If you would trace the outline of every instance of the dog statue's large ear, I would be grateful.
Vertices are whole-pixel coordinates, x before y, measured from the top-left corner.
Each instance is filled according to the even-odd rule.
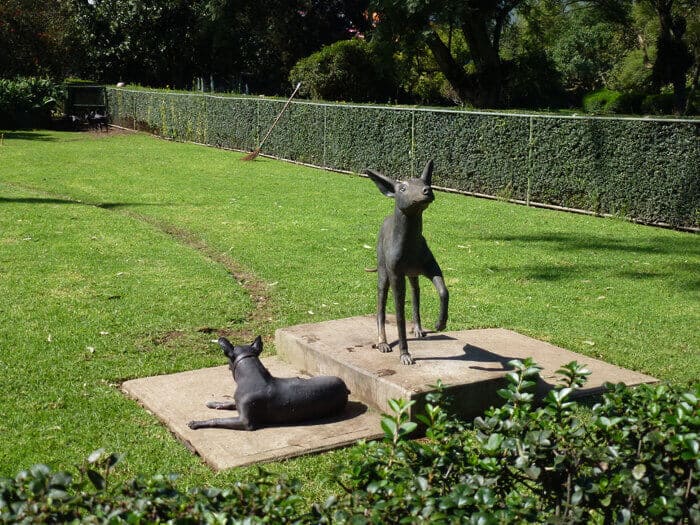
[[[228,339],[224,337],[220,337],[218,340],[218,344],[220,345],[223,350],[225,355],[228,357],[232,357],[234,354],[234,346],[230,343]]]
[[[422,173],[421,178],[426,184],[431,185],[431,181],[434,163],[432,159],[428,161],[428,162],[424,168]]]
[[[380,173],[370,169],[366,169],[364,173],[371,178],[382,194],[388,197],[394,197],[395,193],[396,181]]]
[[[255,340],[252,344],[251,347],[254,351],[256,355],[260,355],[263,349],[263,345],[262,341],[261,336],[258,335]]]

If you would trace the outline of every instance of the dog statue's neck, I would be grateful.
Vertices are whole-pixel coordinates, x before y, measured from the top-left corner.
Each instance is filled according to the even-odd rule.
[[[250,354],[246,354],[236,358],[231,366],[234,380],[239,386],[243,383],[248,382],[253,382],[261,380],[268,383],[273,377],[264,366],[256,355]]]

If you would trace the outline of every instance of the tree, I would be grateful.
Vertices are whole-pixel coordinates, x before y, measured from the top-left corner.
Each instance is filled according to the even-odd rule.
[[[700,53],[697,35],[693,34],[691,39],[696,51],[692,54],[686,38],[688,19],[695,22],[700,16],[700,7],[696,0],[587,0],[583,3],[593,6],[611,19],[628,27],[633,26],[630,15],[632,6],[636,4],[650,8],[657,19],[658,30],[655,42],[655,57],[652,67],[653,88],[657,92],[668,83],[673,86],[675,111],[680,113],[686,110],[686,76],[695,63],[696,73],[698,66],[697,62]],[[644,61],[649,60],[648,44],[642,32],[637,32],[640,47],[643,51]],[[692,29],[697,30],[694,24]],[[696,79],[694,85],[698,84]]]
[[[564,84],[569,92],[575,95],[577,100],[587,93],[605,86],[608,75],[616,63],[622,60],[629,47],[629,43],[624,41],[624,36],[616,25],[604,20],[587,10],[578,9],[565,13],[565,23],[561,25],[558,36],[552,44],[550,51],[557,69],[562,75]]]
[[[154,86],[187,87],[194,75],[197,63],[197,36],[200,7],[194,0],[72,0],[73,15],[80,30],[78,38],[83,54],[81,76],[104,82],[124,81]]]
[[[203,67],[216,76],[235,82],[248,84],[249,88],[257,92],[275,94],[286,91],[289,72],[298,60],[318,50],[324,45],[353,36],[353,32],[365,30],[367,0],[271,0],[264,2],[249,0],[209,0],[206,4],[206,15],[203,22]]]
[[[72,28],[72,23],[66,3],[62,0],[48,3],[42,0],[3,0],[0,4],[0,74],[5,77],[24,76],[45,76],[60,77],[70,70],[72,65],[70,36]]]
[[[673,12],[673,0],[646,0],[652,4],[658,15],[660,26],[659,36],[657,40],[657,55],[654,63],[652,76],[656,90],[669,83],[673,84],[674,94],[674,110],[678,113],[684,112],[686,107],[686,75],[693,63],[693,58],[687,45],[683,39],[687,28],[687,23],[685,18],[682,14]]]
[[[381,52],[377,52],[371,44],[360,38],[350,40],[340,40],[298,61],[290,73],[291,83],[302,82],[301,95],[309,95],[315,99],[360,102],[384,102],[396,96],[395,82],[391,71],[383,62]]]
[[[396,42],[408,53],[425,44],[429,48],[438,66],[463,103],[470,103],[478,107],[495,107],[501,104],[504,79],[504,71],[499,51],[502,33],[513,11],[526,0],[468,0],[464,1],[450,0],[417,0],[410,2],[399,0],[374,0],[372,6],[376,11],[375,17],[377,21],[375,33],[377,37]],[[449,36],[453,30],[460,30],[468,46],[468,63],[460,63],[454,55]],[[440,28],[447,28],[447,43],[441,34]]]

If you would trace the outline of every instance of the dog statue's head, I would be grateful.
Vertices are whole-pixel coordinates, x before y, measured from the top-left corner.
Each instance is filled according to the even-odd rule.
[[[398,210],[409,216],[420,215],[435,199],[431,184],[434,163],[431,159],[426,165],[420,178],[414,178],[403,181],[396,180],[381,173],[370,169],[365,170],[365,174],[369,176],[374,182],[382,194],[395,199],[395,205]]]
[[[224,353],[229,360],[229,366],[234,375],[236,367],[243,359],[255,357],[256,359],[260,355],[263,349],[262,339],[258,335],[251,345],[233,346],[229,340],[224,337],[220,337],[218,340],[218,344],[223,348]]]

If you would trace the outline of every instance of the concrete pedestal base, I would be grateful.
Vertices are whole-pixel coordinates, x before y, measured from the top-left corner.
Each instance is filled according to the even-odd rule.
[[[389,412],[388,401],[394,397],[417,400],[412,413],[418,412],[426,394],[441,380],[453,402],[451,410],[466,418],[473,418],[489,407],[502,401],[496,393],[503,386],[508,360],[532,357],[543,369],[538,390],[543,393],[556,382],[556,369],[573,360],[586,365],[592,373],[582,394],[598,393],[606,382],[634,384],[655,382],[655,378],[615,366],[503,329],[472,330],[432,334],[423,339],[409,341],[409,348],[416,362],[411,367],[399,364],[398,350],[383,355],[374,348],[376,329],[373,315],[283,328],[276,332],[276,346],[279,358],[264,358],[263,362],[274,376],[285,377],[320,375],[337,375],[345,381],[351,392],[351,401],[344,413],[332,419],[301,425],[245,431],[214,429],[190,430],[187,424],[190,420],[226,417],[228,413],[207,409],[206,401],[232,398],[235,386],[228,367],[224,366],[128,381],[123,384],[123,390],[160,418],[182,442],[217,470],[264,461],[277,460],[352,444],[360,439],[373,439],[383,435],[380,426],[380,412]],[[386,330],[390,339],[397,339],[396,328],[391,318]]]
[[[496,392],[505,385],[504,375],[510,360],[531,357],[543,368],[538,391],[543,394],[557,382],[556,370],[573,360],[586,365],[592,373],[586,386],[578,395],[593,394],[601,391],[605,382],[622,382],[629,385],[656,382],[655,378],[612,365],[503,329],[487,329],[434,333],[422,339],[409,339],[408,346],[416,364],[407,366],[400,363],[398,348],[390,353],[380,353],[372,346],[376,341],[376,323],[373,315],[282,328],[276,332],[276,347],[278,355],[299,370],[311,375],[338,375],[344,380],[353,394],[369,406],[385,412],[389,410],[387,400],[394,398],[416,399],[415,411],[420,410],[421,401],[440,379],[445,386],[447,394],[453,398],[451,410],[465,418],[472,418],[483,413],[486,408],[503,402]],[[394,319],[390,317],[387,324],[387,336],[395,345],[398,337]]]

